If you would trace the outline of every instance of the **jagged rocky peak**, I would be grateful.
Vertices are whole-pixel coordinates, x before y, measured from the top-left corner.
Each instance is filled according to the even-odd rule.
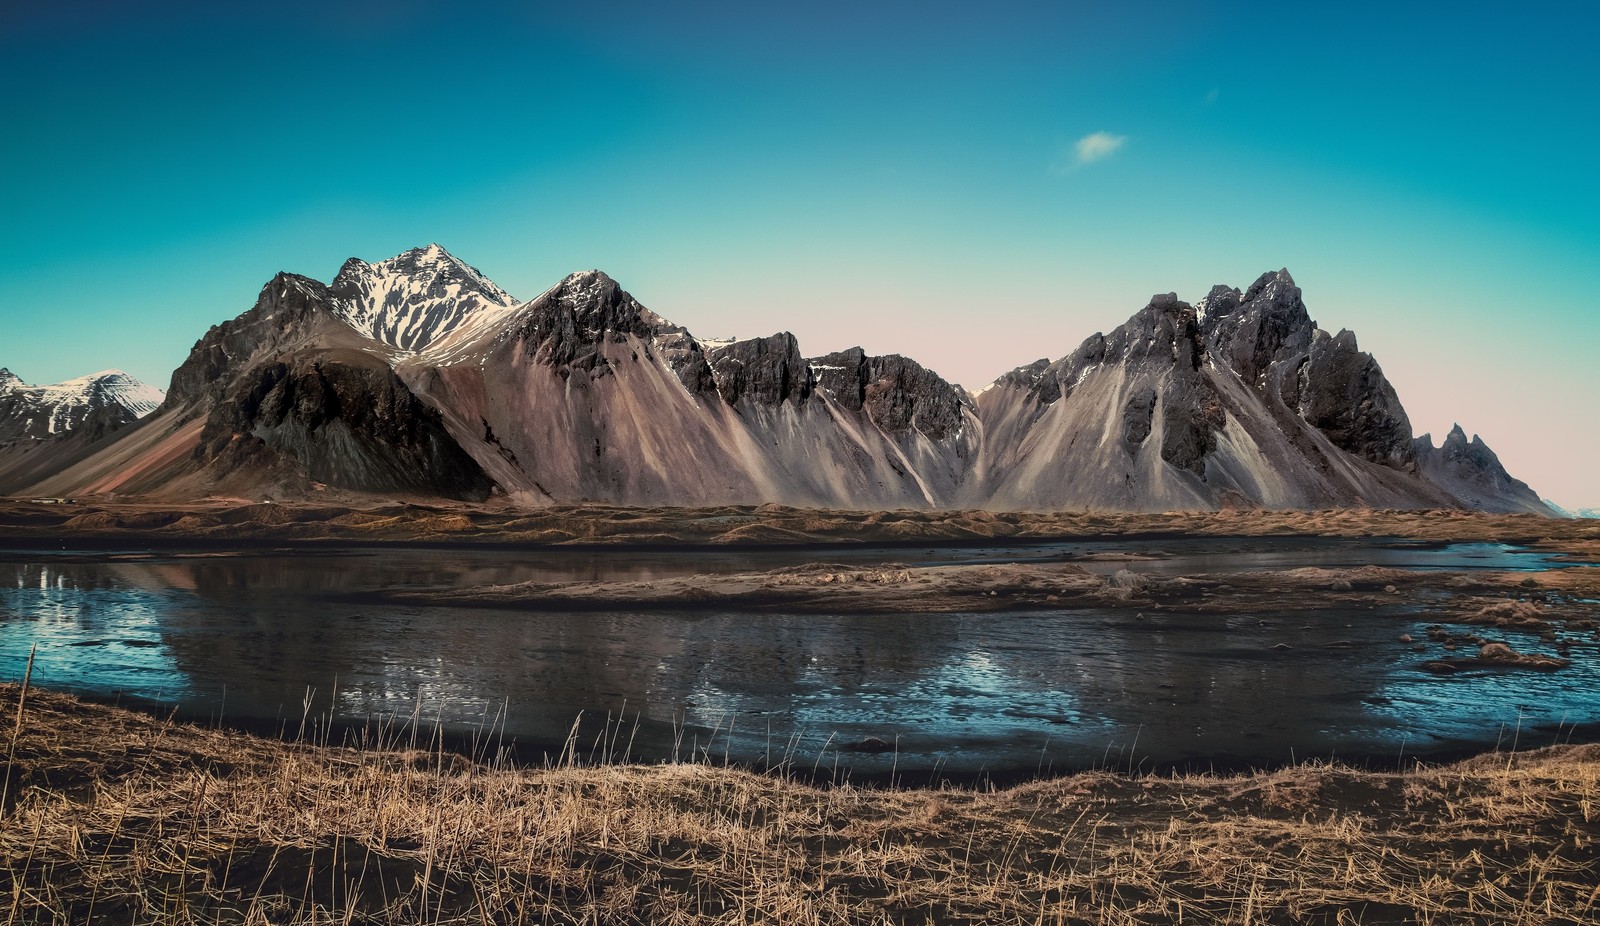
[[[235,318],[211,327],[195,344],[184,362],[174,371],[166,400],[168,406],[194,406],[201,411],[220,398],[228,379],[240,372],[248,360],[264,348],[293,341],[322,318],[339,325],[338,315],[333,311],[334,298],[326,285],[300,275],[280,272],[262,288],[253,307]]]
[[[1220,318],[1229,314],[1238,308],[1242,301],[1243,295],[1239,289],[1225,284],[1216,284],[1195,306],[1199,318],[1203,323],[1209,318]]]
[[[801,354],[797,340],[791,333],[782,332],[765,338],[738,340],[712,347],[706,352],[718,394],[729,405],[738,406],[741,402],[772,407],[787,401],[801,402],[812,396],[816,383],[811,365]]]
[[[588,270],[570,274],[531,303],[534,316],[540,321],[559,316],[571,319],[576,332],[592,338],[608,333],[641,333],[647,328],[646,309],[610,277],[600,270]],[[652,312],[649,320],[660,320]]]
[[[1409,419],[1397,395],[1374,357],[1359,350],[1354,332],[1343,330],[1333,337],[1318,329],[1296,375],[1284,379],[1283,400],[1307,422],[1325,434],[1336,446],[1381,465],[1406,471],[1415,471],[1416,456]]]
[[[1374,357],[1359,350],[1354,333],[1344,329],[1331,336],[1317,327],[1307,311],[1300,288],[1286,269],[1262,274],[1244,293],[1222,284],[1212,288],[1197,310],[1204,351],[1216,364],[1235,373],[1248,386],[1278,400],[1344,450],[1381,465],[1408,472],[1416,470],[1410,422],[1394,390]]]
[[[580,312],[616,304],[626,295],[615,280],[604,272],[597,269],[573,272],[549,291],[554,298]]]
[[[1234,370],[1248,384],[1260,386],[1273,363],[1303,352],[1309,348],[1315,327],[1304,304],[1301,291],[1286,269],[1262,274],[1245,292],[1236,307],[1218,312],[1208,303],[1204,317],[1204,340],[1210,354]],[[1231,300],[1217,291],[1226,287],[1214,287],[1211,293],[1219,293],[1216,308],[1220,309]]]
[[[446,336],[467,327],[474,328],[501,320],[517,304],[514,298],[478,271],[435,243],[372,264],[351,257],[341,268],[330,287],[337,300],[336,311],[355,329],[385,344],[406,351],[423,351]]]
[[[1198,367],[1204,347],[1199,331],[1195,307],[1178,299],[1175,293],[1153,295],[1147,306],[1107,338],[1106,355],[1108,359],[1119,359],[1125,363],[1155,362],[1161,364],[1172,364],[1192,369]]]
[[[619,283],[602,271],[596,269],[572,273],[533,303],[570,314],[585,334],[596,338],[608,333],[657,334],[686,334],[687,330],[650,310],[621,288]]]
[[[828,393],[842,407],[865,412],[870,420],[887,433],[901,435],[915,429],[936,442],[960,433],[962,423],[962,407],[971,404],[965,391],[912,360],[899,355],[871,356],[858,347],[810,359],[818,387]]]
[[[1047,405],[1071,394],[1095,369],[1118,366],[1156,371],[1168,369],[1194,370],[1200,365],[1204,350],[1195,308],[1177,298],[1175,293],[1153,295],[1146,306],[1109,334],[1096,333],[1085,340],[1073,353],[1038,370],[1039,363],[1013,371],[1006,382],[1021,385],[1025,379],[1031,393],[1038,402]]]
[[[710,368],[700,344],[683,328],[647,309],[608,275],[596,269],[572,274],[517,311],[515,323],[500,338],[521,342],[537,362],[558,368],[564,378],[577,368],[603,377],[610,368],[606,344],[624,345],[631,336],[643,342],[644,350],[665,360],[693,394],[713,390]]]
[[[7,391],[26,384],[19,377],[7,368],[0,368],[0,392]]]
[[[1416,460],[1422,475],[1474,508],[1494,512],[1524,512],[1545,513],[1545,505],[1534,490],[1508,473],[1498,457],[1477,434],[1469,440],[1463,428],[1457,422],[1438,448],[1434,447],[1431,433],[1417,437],[1413,445]]]
[[[1486,455],[1492,457],[1493,453],[1483,441],[1480,436],[1475,434],[1469,439],[1464,429],[1459,423],[1455,423],[1438,448],[1434,447],[1431,433],[1426,433],[1417,438],[1415,442],[1419,451],[1436,451],[1443,454],[1444,458],[1453,460],[1464,459],[1475,455],[1482,457]]]

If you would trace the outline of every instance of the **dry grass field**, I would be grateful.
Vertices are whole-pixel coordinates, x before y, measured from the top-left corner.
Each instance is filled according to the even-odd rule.
[[[43,692],[0,686],[7,773],[0,841],[0,920],[6,923],[811,924],[1302,923],[1581,924],[1600,922],[1600,746],[1573,746],[1488,754],[1462,764],[1382,773],[1318,764],[1237,777],[1132,777],[1110,770],[995,789],[910,790],[831,786],[701,764],[510,767],[419,747],[286,742],[187,725]]]
[[[137,542],[144,545],[213,543],[228,546],[265,542],[358,544],[390,542],[467,544],[653,546],[967,542],[990,540],[1030,541],[1094,537],[1257,536],[1390,537],[1439,542],[1486,541],[1523,544],[1592,559],[1600,556],[1600,520],[1557,519],[1532,515],[1496,515],[1459,510],[1413,511],[1362,509],[1138,513],[1088,512],[998,512],[979,510],[853,511],[793,508],[775,505],[704,508],[638,508],[565,504],[536,509],[447,503],[267,504],[225,499],[196,503],[80,500],[64,505],[0,499],[0,527],[13,543],[78,544]]]

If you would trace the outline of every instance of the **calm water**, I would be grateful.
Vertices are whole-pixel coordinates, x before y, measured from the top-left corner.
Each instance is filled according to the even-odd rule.
[[[1387,565],[1423,569],[1542,569],[1551,564],[1538,554],[1487,544],[1437,546],[1298,539],[1063,543],[1045,546],[741,553],[491,552],[404,550],[288,555],[0,552],[0,679],[19,680],[31,645],[38,644],[34,681],[47,687],[176,706],[187,714],[294,731],[318,717],[356,726],[379,718],[467,735],[485,729],[529,760],[559,751],[581,712],[577,751],[595,752],[610,714],[616,751],[649,760],[697,752],[760,765],[784,760],[805,769],[967,776],[1129,764],[1264,764],[1311,756],[1441,755],[1471,744],[1550,743],[1561,726],[1600,723],[1600,663],[1591,637],[1577,637],[1572,668],[1556,673],[1492,673],[1434,677],[1415,667],[1440,652],[1416,653],[1396,640],[1404,632],[1422,640],[1427,615],[1403,609],[1205,616],[1089,610],[990,615],[566,614],[348,603],[350,592],[571,579],[642,579],[766,568],[808,560],[912,563],[1070,561],[1107,572],[1125,568],[1173,574],[1303,566]],[[1496,631],[1523,652],[1551,652],[1536,636]],[[895,745],[880,755],[850,749],[869,736]]]

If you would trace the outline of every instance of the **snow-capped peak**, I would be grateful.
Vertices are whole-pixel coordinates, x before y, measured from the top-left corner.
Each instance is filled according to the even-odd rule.
[[[410,250],[371,265],[355,257],[346,262],[332,284],[339,301],[337,311],[348,324],[378,341],[407,352],[424,351],[447,338],[457,339],[463,331],[481,331],[507,318],[518,301],[486,277],[436,243]]]
[[[29,385],[8,370],[0,370],[0,397],[5,401],[0,407],[0,437],[42,437],[71,431],[80,425],[94,411],[107,408],[120,409],[126,420],[138,419],[154,411],[164,399],[164,392],[120,370],[112,369],[47,385]]]
[[[160,405],[165,396],[162,390],[144,383],[124,371],[111,369],[45,386],[39,387],[45,402],[63,407],[79,404],[90,406],[101,404],[114,404],[122,406],[139,418],[148,414]]]

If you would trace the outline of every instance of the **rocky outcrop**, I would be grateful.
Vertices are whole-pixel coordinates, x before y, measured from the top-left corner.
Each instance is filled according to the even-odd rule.
[[[194,457],[226,483],[242,471],[255,483],[269,473],[281,489],[308,491],[316,482],[354,491],[390,494],[411,493],[477,501],[487,498],[493,485],[478,464],[448,435],[439,412],[420,401],[385,364],[296,359],[290,363],[268,363],[232,380],[231,389],[207,416]]]
[[[1494,452],[1476,434],[1469,440],[1461,426],[1456,424],[1439,447],[1434,447],[1431,434],[1425,434],[1415,440],[1413,447],[1415,459],[1424,478],[1445,490],[1471,507],[1491,512],[1508,513],[1526,512],[1547,514],[1551,511],[1530,487],[1507,472]]]
[[[1242,383],[1269,397],[1275,396],[1289,410],[1326,436],[1337,448],[1384,466],[1408,472],[1414,471],[1410,423],[1397,396],[1375,359],[1358,349],[1354,333],[1342,330],[1334,337],[1319,329],[1308,314],[1300,290],[1286,270],[1263,274],[1245,293],[1219,284],[1208,293],[1200,312],[1205,349],[1211,358],[1235,373]]]
[[[1049,405],[1061,397],[1060,384],[1052,370],[1053,363],[1047,358],[1042,358],[1031,363],[1014,369],[1002,375],[980,392],[995,388],[1002,388],[1022,391],[1031,395],[1039,405]]]
[[[735,341],[709,350],[709,359],[717,393],[728,405],[738,407],[741,402],[773,407],[785,402],[803,402],[811,396],[815,385],[811,367],[802,355],[795,337],[785,331],[770,337]]]
[[[978,404],[986,435],[984,479],[970,499],[998,498],[1001,507],[1085,506],[1118,508],[1195,506],[1204,495],[1196,489],[1225,420],[1215,388],[1200,369],[1206,351],[1196,309],[1169,293],[1156,296],[1127,322],[1108,334],[1092,334],[1074,352],[1053,363],[1040,362],[1011,372],[979,395]]]
[[[612,372],[612,352],[605,347],[634,343],[638,348],[629,348],[630,360],[637,360],[637,350],[642,349],[648,359],[661,359],[693,395],[711,391],[715,385],[709,362],[700,345],[682,328],[650,312],[606,274],[596,270],[572,274],[533,301],[515,311],[507,329],[493,335],[496,342],[519,341],[533,361],[556,371],[565,380],[577,369],[596,379]]]
[[[1411,440],[1411,425],[1396,393],[1373,357],[1358,350],[1355,335],[1346,329],[1331,337],[1318,329],[1296,376],[1285,381],[1284,401],[1308,423],[1322,432],[1339,448],[1375,463],[1408,472],[1414,472],[1416,459]]]
[[[1214,286],[1206,300],[1204,334],[1205,348],[1211,357],[1235,372],[1243,382],[1255,388],[1267,388],[1269,373],[1277,373],[1279,379],[1285,369],[1297,367],[1299,358],[1309,349],[1315,330],[1303,301],[1301,291],[1286,270],[1264,274],[1240,297],[1238,305],[1230,307],[1229,287]]]
[[[810,366],[816,373],[819,387],[826,392],[843,408],[864,412],[872,422],[887,433],[898,435],[915,430],[938,442],[958,433],[963,425],[962,409],[971,405],[965,392],[910,359],[899,355],[869,356],[859,347],[811,359]]]
[[[210,328],[175,371],[162,409],[181,411],[188,417],[206,413],[226,396],[235,380],[247,375],[262,360],[291,355],[300,347],[315,343],[320,336],[341,335],[346,326],[340,324],[332,309],[333,297],[327,285],[296,274],[280,273],[262,288],[254,306],[237,317]]]

